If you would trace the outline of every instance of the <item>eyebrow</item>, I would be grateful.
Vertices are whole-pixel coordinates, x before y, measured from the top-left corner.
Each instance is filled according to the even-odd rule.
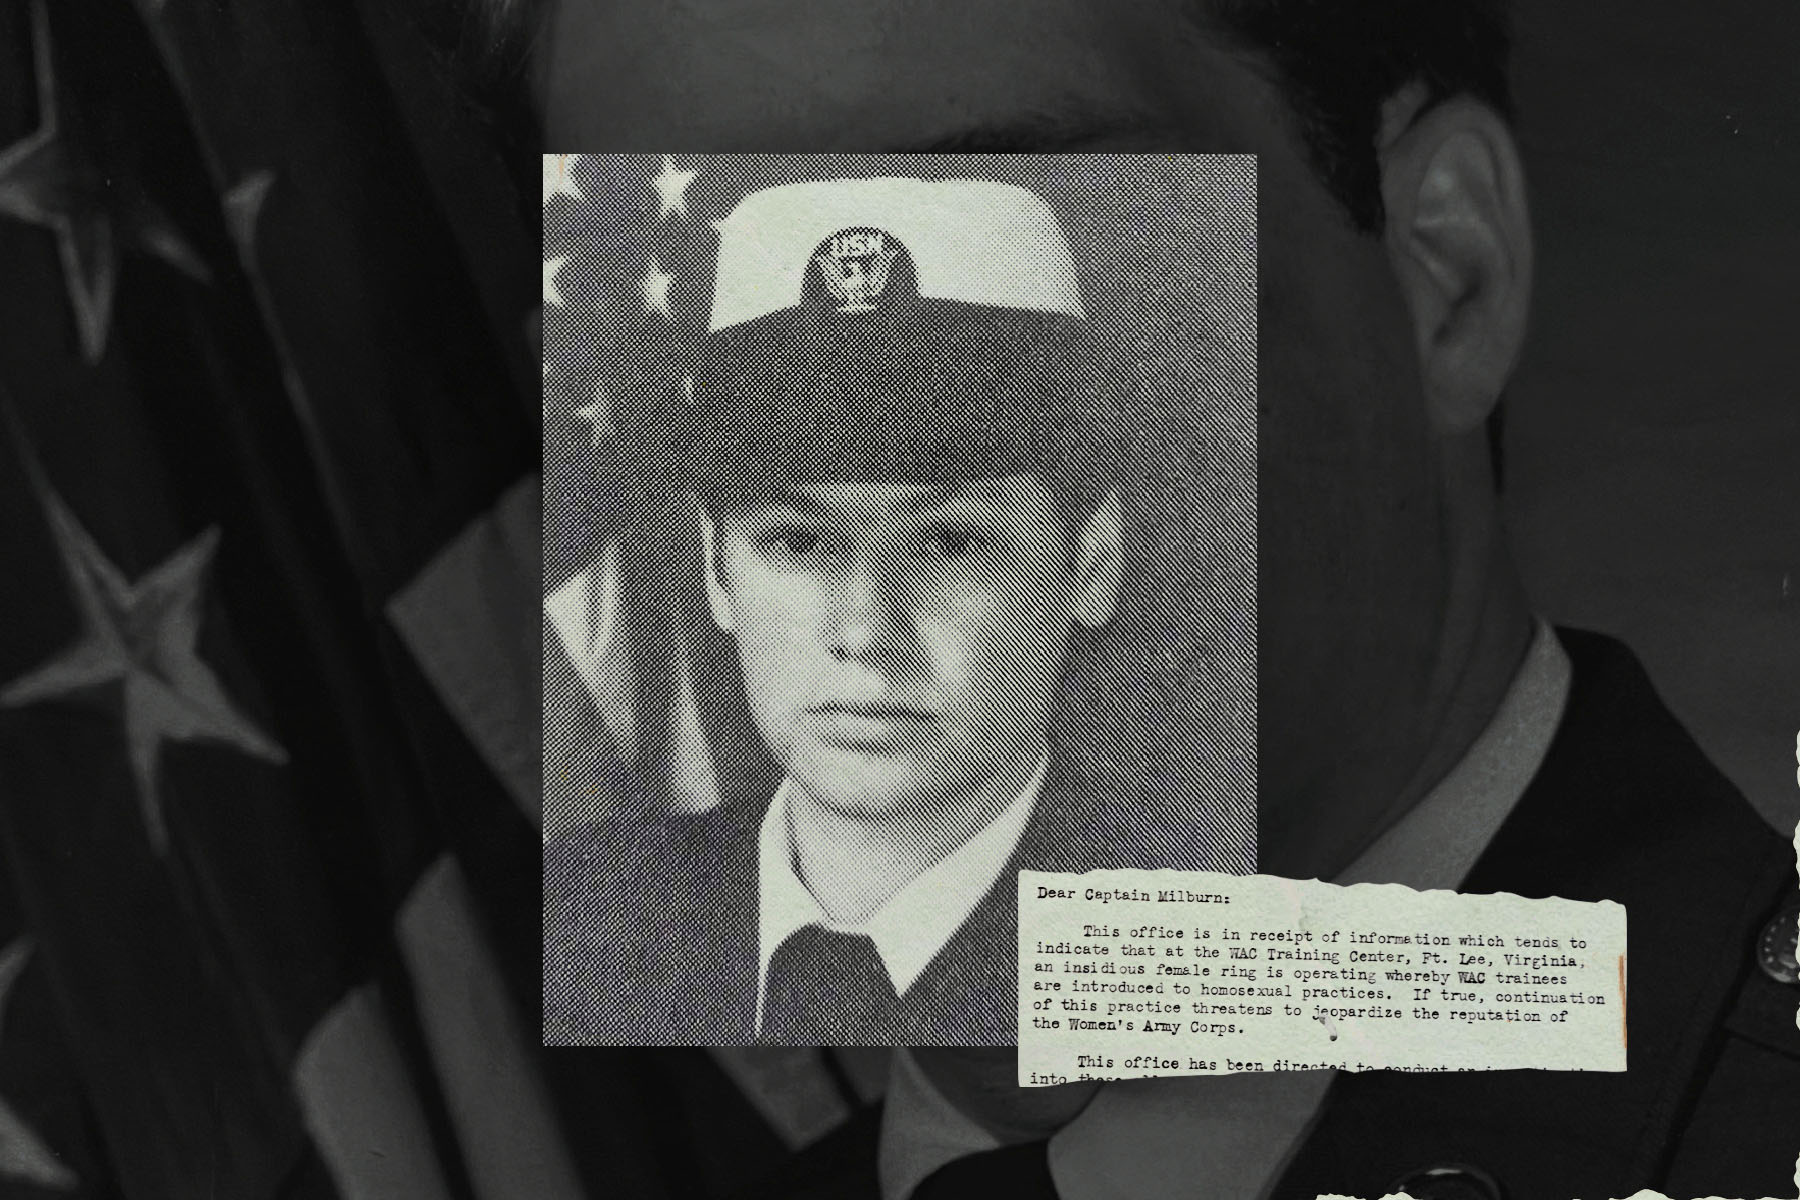
[[[971,484],[915,484],[907,494],[896,498],[896,506],[900,511],[916,515],[928,515],[958,502],[979,504],[990,498],[971,493]],[[745,506],[745,511],[787,508],[807,519],[823,519],[833,515],[835,505],[784,485],[774,485]]]
[[[1182,132],[1163,115],[1140,109],[1103,108],[1075,97],[1045,107],[991,122],[979,122],[917,143],[897,147],[891,152],[908,154],[1051,153],[1107,148],[1119,150],[1172,151],[1183,143]]]
[[[810,495],[792,489],[784,485],[774,485],[747,499],[741,506],[744,512],[748,513],[767,508],[789,508],[805,517],[818,518],[825,514],[826,506]]]

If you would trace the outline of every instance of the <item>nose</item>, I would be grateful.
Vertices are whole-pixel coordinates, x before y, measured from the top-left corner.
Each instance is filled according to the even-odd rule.
[[[828,625],[828,647],[834,658],[879,665],[899,651],[904,641],[907,624],[907,582],[904,573],[891,565],[864,554],[853,560],[835,582],[831,597],[831,616]]]

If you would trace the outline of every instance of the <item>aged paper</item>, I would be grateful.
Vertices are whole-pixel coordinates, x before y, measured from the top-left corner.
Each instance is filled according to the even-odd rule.
[[[1415,891],[1396,884],[1337,884],[1206,872],[1113,870],[1079,875],[1021,871],[1019,875],[1019,1083],[1036,1087],[1075,1080],[1324,1068],[1438,1070],[1528,1068],[1615,1071],[1626,1069],[1626,912],[1618,903]]]
[[[1666,1194],[1648,1189],[1641,1189],[1623,1200],[1672,1200]],[[1318,1197],[1318,1200],[1354,1200],[1354,1198],[1332,1194]],[[1800,1163],[1796,1164],[1796,1183],[1800,1186]],[[1705,1200],[1726,1200],[1726,1198],[1715,1196],[1705,1198]],[[1782,1198],[1772,1198],[1766,1197],[1762,1200],[1782,1200]],[[1747,1197],[1741,1197],[1737,1200],[1752,1200]]]

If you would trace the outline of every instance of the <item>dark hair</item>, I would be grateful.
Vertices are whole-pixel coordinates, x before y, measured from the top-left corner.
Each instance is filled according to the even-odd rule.
[[[1514,114],[1507,70],[1511,41],[1506,0],[1194,0],[1197,20],[1269,66],[1288,101],[1318,173],[1360,230],[1378,234],[1385,219],[1376,146],[1384,102],[1411,84],[1423,86],[1426,106],[1463,94],[1485,102],[1509,119]]]
[[[1473,95],[1510,119],[1513,109],[1507,73],[1511,39],[1507,0],[1189,0],[1191,16],[1204,28],[1247,51],[1271,69],[1289,101],[1318,172],[1359,229],[1378,233],[1384,217],[1375,147],[1383,103],[1411,83],[1424,86],[1427,105],[1457,95]],[[550,0],[469,0],[470,20],[464,31],[465,46],[475,46],[514,72],[549,10]]]

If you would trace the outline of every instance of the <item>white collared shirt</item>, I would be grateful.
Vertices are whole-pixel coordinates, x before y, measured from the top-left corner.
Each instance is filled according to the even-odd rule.
[[[761,1030],[769,964],[777,948],[794,932],[814,922],[832,931],[870,936],[897,994],[903,996],[994,885],[1017,846],[1041,792],[1048,766],[1042,762],[1016,799],[973,836],[901,888],[864,921],[852,925],[831,920],[796,872],[791,829],[791,781],[783,781],[762,820],[759,837],[759,962],[756,1029]]]
[[[1197,1180],[1206,1179],[1210,1195],[1261,1196],[1273,1186],[1311,1124],[1335,1072],[1313,1071],[1123,1081],[1106,1084],[1082,1113],[1050,1139],[1048,1157],[1059,1195],[1068,1200],[1139,1200],[1164,1194],[1172,1185],[1193,1196]],[[1523,661],[1489,722],[1454,767],[1404,816],[1336,877],[1335,883],[1394,882],[1418,889],[1457,888],[1520,799],[1544,759],[1561,719],[1570,684],[1570,662],[1550,626],[1539,620]],[[879,1173],[884,1200],[902,1200],[935,1169],[957,1158],[998,1147],[1000,1142],[946,1101],[903,1048],[895,1053],[881,1133]]]

